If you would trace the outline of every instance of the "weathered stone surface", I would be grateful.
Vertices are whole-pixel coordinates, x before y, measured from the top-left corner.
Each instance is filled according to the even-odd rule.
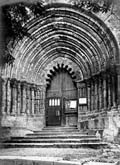
[[[79,10],[74,10],[70,7],[69,11],[74,13],[67,15],[67,8],[63,7],[66,3],[71,4],[70,0],[66,1],[62,0],[45,0],[44,3],[65,3],[62,7],[66,14],[61,14],[56,12],[57,17],[48,19],[48,21],[53,27],[53,32],[49,32],[50,28],[44,21],[42,22],[32,29],[28,23],[28,28],[32,35],[36,37],[35,39],[31,40],[25,36],[22,40],[17,42],[12,54],[14,56],[15,60],[13,64],[9,65],[2,60],[3,52],[5,42],[5,33],[4,29],[8,29],[6,28],[2,19],[2,4],[10,4],[14,2],[19,2],[19,0],[13,0],[7,1],[1,0],[0,5],[0,62],[1,78],[14,78],[20,82],[24,80],[28,83],[33,83],[37,85],[43,85],[42,91],[44,91],[44,98],[42,99],[43,107],[39,106],[39,96],[34,89],[34,87],[29,91],[23,82],[23,91],[20,85],[17,89],[16,84],[12,84],[12,89],[8,84],[7,88],[1,85],[0,94],[2,99],[0,101],[1,113],[0,111],[1,119],[0,123],[3,136],[7,135],[23,136],[29,130],[41,130],[45,125],[45,90],[46,80],[51,69],[53,72],[53,67],[64,64],[64,67],[67,66],[72,69],[76,77],[76,80],[82,80],[85,78],[86,82],[90,81],[88,92],[87,100],[90,104],[88,106],[80,108],[78,104],[78,121],[76,121],[77,117],[66,117],[67,125],[73,125],[78,122],[79,128],[82,122],[85,130],[103,130],[103,138],[111,141],[118,137],[120,124],[119,119],[119,112],[113,112],[115,109],[119,110],[120,98],[119,80],[113,80],[119,82],[114,84],[111,80],[109,68],[110,64],[120,64],[120,59],[118,49],[120,49],[120,12],[119,8],[120,2],[116,0],[114,4],[106,14],[101,12],[92,14],[93,13],[86,14],[82,11],[78,21],[71,17],[76,15]],[[102,78],[101,71],[107,72],[104,85],[102,80],[105,75]],[[104,117],[100,114],[103,109],[106,111],[110,111]],[[116,75],[119,74],[119,69],[117,66],[116,73],[111,73]],[[50,9],[53,16],[55,11],[56,10]],[[112,112],[110,108],[117,105]],[[58,36],[57,32],[60,28],[60,33]],[[85,112],[85,116],[80,113],[79,112]],[[29,0],[28,2],[34,2],[33,0]],[[101,20],[96,20],[98,16]],[[93,80],[89,80],[90,76]],[[37,19],[33,22],[36,23]],[[97,75],[97,79],[94,75]],[[22,1],[26,2],[26,0]],[[98,111],[96,115],[96,111]]]
[[[115,112],[114,110],[110,112],[108,112],[108,116],[107,114],[108,118],[108,122],[104,130],[103,134],[103,138],[106,140],[113,142],[119,135],[120,123],[120,119],[119,112]]]

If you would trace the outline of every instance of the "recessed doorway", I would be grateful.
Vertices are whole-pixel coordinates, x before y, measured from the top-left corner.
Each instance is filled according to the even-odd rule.
[[[49,86],[46,91],[46,125],[49,126],[63,126],[67,124],[70,125],[74,125],[77,115],[77,90],[76,85],[70,74],[65,70],[63,69],[61,70],[60,68],[60,70],[56,72],[54,76],[52,77],[51,82]]]

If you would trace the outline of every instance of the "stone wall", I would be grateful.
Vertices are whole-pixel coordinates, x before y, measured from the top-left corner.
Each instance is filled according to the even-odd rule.
[[[120,125],[117,118],[116,118],[119,113],[119,105],[117,101],[117,92],[115,87],[117,87],[116,84],[116,76],[110,72],[109,73],[109,74],[106,72],[91,78],[93,79],[88,79],[88,80],[78,84],[78,90],[81,95],[83,90],[83,88],[87,91],[83,93],[83,95],[78,96],[80,97],[87,98],[87,104],[85,105],[79,105],[78,110],[78,126],[80,131],[85,132],[89,134],[97,134],[95,133],[99,131],[99,134],[100,132],[102,138],[105,139],[109,140],[112,139],[112,140],[118,136],[118,132]],[[117,122],[118,124],[116,125],[115,123]]]
[[[9,79],[2,79],[2,108],[1,125],[4,130],[3,133],[6,130],[7,130],[8,134],[7,132],[6,136],[11,135],[18,136],[22,136],[26,134],[24,133],[30,132],[36,130],[41,130],[45,125],[45,90],[44,86],[39,86],[25,82],[21,82],[16,80],[17,79],[13,79],[7,78]],[[6,135],[4,133],[2,134],[0,134],[2,137]]]
[[[15,77],[19,79],[15,80],[8,79],[11,70],[14,64],[10,66],[4,63],[3,58],[4,54],[3,50],[4,50],[5,39],[3,35],[4,33],[4,24],[2,20],[2,11],[1,6],[7,4],[13,3],[15,2],[19,2],[19,0],[11,0],[9,1],[1,0],[0,5],[0,46],[0,65],[1,75],[0,84],[1,82],[0,89],[0,104],[1,109],[0,114],[1,118],[0,131],[4,133],[0,135],[4,136],[13,135],[19,136],[23,135],[27,132],[35,130],[41,130],[45,125],[45,108],[40,109],[35,107],[38,106],[36,97],[35,99],[34,109],[33,108],[33,103],[31,98],[31,108],[27,108],[30,104],[29,95],[31,91],[31,96],[32,98],[32,89],[36,88],[36,85],[39,82],[43,84],[45,83],[45,79],[50,70],[53,66],[62,61],[65,65],[69,65],[77,72],[78,69],[75,64],[70,61],[66,60],[66,61],[61,58],[53,61],[46,66],[46,68],[42,68],[42,73],[38,74],[36,79],[34,81],[34,75],[36,73],[29,70],[29,77],[26,78],[25,71],[26,73],[26,65],[25,67],[21,64],[20,70],[24,71],[24,77],[21,71],[21,76]],[[108,139],[114,139],[114,137],[118,136],[120,124],[119,123],[119,117],[118,114],[120,113],[111,107],[115,105],[114,99],[111,103],[111,99],[115,96],[113,89],[111,91],[110,84],[110,80],[108,83],[108,95],[106,95],[106,79],[100,77],[100,79],[95,80],[87,83],[88,93],[88,106],[82,107],[82,109],[78,106],[78,110],[83,112],[88,110],[83,116],[79,113],[80,119],[78,119],[78,128],[85,130],[103,130],[103,137]],[[93,13],[96,15],[108,26],[116,38],[119,49],[120,49],[120,12],[119,8],[120,4],[119,0],[116,0],[110,10],[106,13]],[[24,79],[30,81],[31,83],[34,82],[35,84],[27,84],[26,82],[20,83]],[[20,88],[23,87],[23,101],[20,96],[21,92]],[[60,0],[56,1],[56,0],[51,1],[51,0],[47,2],[66,2],[64,1]],[[97,89],[95,81],[97,81],[101,84]],[[34,113],[35,109],[39,109],[41,111]],[[90,98],[89,90],[93,90]],[[105,102],[107,96],[109,102]],[[35,2],[32,0],[30,0],[26,2]],[[97,96],[97,92],[99,92],[99,99]],[[16,67],[18,62],[16,58]],[[101,94],[101,88],[104,91]],[[68,0],[67,2],[69,5],[70,1]],[[21,100],[24,103],[21,105]],[[115,62],[119,64],[119,61]],[[106,103],[108,107],[106,109]],[[22,0],[25,2],[27,0]],[[26,89],[31,88],[31,90]],[[13,71],[16,72],[16,69]],[[33,89],[33,93],[35,92]],[[111,93],[113,96],[111,97]],[[17,46],[20,47],[20,45]],[[11,107],[12,104],[12,109]]]

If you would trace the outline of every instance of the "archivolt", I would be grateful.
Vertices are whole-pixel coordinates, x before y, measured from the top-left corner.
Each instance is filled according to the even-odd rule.
[[[49,74],[47,74],[46,83],[47,81],[47,86],[49,86],[53,78],[56,74],[58,72],[62,71],[63,70],[69,74],[74,81],[76,79],[76,75],[74,71],[73,72],[72,68],[67,65],[64,65],[62,62],[61,66],[59,63],[56,68],[56,66],[53,66],[53,69],[51,69]]]
[[[15,58],[15,64],[11,72],[11,76],[20,79],[21,74],[25,75],[26,78],[30,70],[33,70],[35,74],[34,76],[35,80],[39,73],[40,74],[42,69],[52,60],[59,57],[66,57],[74,61],[79,67],[81,75],[80,77],[85,78],[91,77],[92,75],[97,74],[106,69],[107,63],[116,64],[119,60],[119,56],[117,44],[115,38],[111,32],[103,22],[94,15],[82,9],[82,10],[72,6],[65,4],[53,4],[45,6],[46,10],[45,15],[38,18],[35,18],[27,22],[26,26],[33,39],[32,41],[30,38],[24,37],[23,40],[18,42],[14,50],[13,55]]]

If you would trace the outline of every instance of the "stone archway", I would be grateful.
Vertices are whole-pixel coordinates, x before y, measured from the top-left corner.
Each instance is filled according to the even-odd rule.
[[[42,129],[45,125],[45,110],[44,97],[46,85],[47,85],[46,80],[51,71],[52,72],[51,68],[56,67],[58,63],[71,66],[71,67],[75,72],[76,80],[80,93],[85,89],[87,89],[87,98],[88,104],[82,107],[77,107],[81,112],[83,109],[91,111],[95,110],[101,110],[102,108],[98,108],[92,105],[96,97],[99,103],[102,103],[103,96],[103,92],[101,92],[103,81],[105,86],[108,80],[110,85],[115,81],[117,74],[117,68],[116,66],[119,62],[119,53],[117,44],[115,39],[113,35],[109,29],[98,17],[84,9],[77,8],[68,4],[56,3],[52,3],[54,4],[44,6],[45,12],[42,16],[42,14],[38,17],[32,14],[29,18],[27,22],[24,26],[29,31],[30,37],[25,36],[20,40],[17,38],[12,51],[12,55],[15,59],[14,64],[12,65],[5,64],[2,74],[3,84],[3,91],[2,108],[3,118],[5,119],[7,113],[9,118],[4,121],[3,126],[7,126],[9,119],[13,119],[14,123],[22,125],[21,119],[25,119],[25,128],[27,128],[29,122],[33,124],[30,124],[35,126],[31,129]],[[43,105],[38,114],[31,114],[31,111],[27,111],[27,105],[33,106],[35,110],[38,105]],[[108,91],[107,95],[110,104],[111,103],[111,93],[112,89],[109,84],[109,88],[104,88],[104,91]],[[83,115],[79,119],[78,123],[83,122],[88,118]],[[7,109],[9,106],[11,110],[9,114]],[[16,121],[16,114],[20,115]],[[32,102],[29,96],[34,100],[33,105]],[[11,122],[11,127],[14,127],[13,122]],[[13,102],[13,98],[17,98],[15,102]],[[38,103],[37,100],[41,100],[41,104]],[[113,105],[106,103],[111,107]],[[18,104],[22,105],[20,109]],[[21,116],[24,108],[24,114]],[[40,120],[42,124],[38,124]],[[21,103],[17,100],[22,100]],[[14,109],[14,116],[12,113]],[[42,99],[40,98],[43,93]],[[97,101],[95,105],[98,105]],[[99,116],[99,113],[96,114]]]
[[[77,103],[78,105],[77,90],[77,85],[75,81],[76,78],[75,73],[67,64],[65,67],[63,63],[60,67],[59,63],[56,68],[54,65],[53,68],[50,73],[52,73],[47,75],[49,77],[45,80],[47,81],[46,98],[46,110],[45,108],[46,114],[46,125],[49,126],[53,126],[57,125],[62,126],[77,126],[78,114]]]

